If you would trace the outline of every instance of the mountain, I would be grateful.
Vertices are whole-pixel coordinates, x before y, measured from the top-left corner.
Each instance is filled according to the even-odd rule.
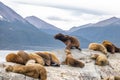
[[[27,21],[14,11],[10,8],[5,5],[1,2],[0,3],[0,49],[36,49],[38,50],[42,48],[43,49],[54,47],[57,47],[55,48],[62,46],[60,45],[64,46],[61,44],[59,44],[59,42],[55,40],[54,40],[53,36],[46,33],[40,30],[33,25],[31,24]]]
[[[75,27],[70,28],[67,32],[70,33],[78,30],[79,29],[91,26],[93,24],[91,23],[87,24],[81,26]]]
[[[2,20],[10,22],[12,21],[16,21],[16,20],[24,22],[25,21],[20,15],[15,12],[10,8],[5,5],[1,2],[0,3],[0,15],[2,19]]]
[[[31,16],[24,18],[30,23],[42,31],[47,33],[52,34],[61,33],[59,32],[63,33],[64,31],[58,28],[53,25],[46,22],[34,16]]]
[[[70,28],[67,32],[70,33],[78,30],[82,28],[91,27],[91,26],[94,27],[102,27],[103,25],[103,27],[111,24],[119,20],[119,18],[115,17],[114,17],[101,21],[97,22],[99,23],[91,24],[93,23],[86,24],[81,26],[75,27]]]
[[[115,17],[111,17],[111,18],[101,21],[93,25],[93,26],[98,27],[103,27],[108,25],[113,24],[116,22],[120,20],[119,18]]]
[[[105,20],[99,22],[91,25],[91,26],[83,28],[81,28],[71,33],[70,34],[83,37],[88,40],[92,42],[102,42],[104,40],[108,40],[112,42],[118,46],[120,47],[120,34],[119,36],[120,32],[120,19],[115,17],[112,17],[112,18]]]

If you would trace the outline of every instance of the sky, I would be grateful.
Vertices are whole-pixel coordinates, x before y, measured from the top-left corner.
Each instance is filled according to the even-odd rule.
[[[2,2],[6,5],[13,9],[15,11],[19,14],[24,18],[28,16],[35,16],[55,26],[64,30],[68,30],[72,27],[75,27],[83,25],[90,23],[95,23],[100,21],[103,20],[107,19],[111,17],[116,17],[120,18],[120,0],[0,0]]]

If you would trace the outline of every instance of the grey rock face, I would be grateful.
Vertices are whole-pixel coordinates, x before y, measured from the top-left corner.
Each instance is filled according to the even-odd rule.
[[[80,51],[76,50],[73,50],[71,51],[74,57],[74,58],[78,59],[84,63],[85,63],[85,67],[83,68],[72,67],[67,65],[62,65],[59,67],[51,67],[53,66],[46,67],[45,65],[45,67],[47,71],[47,80],[102,80],[100,79],[105,77],[117,75],[119,76],[120,75],[119,71],[120,73],[120,61],[118,56],[120,56],[120,53],[118,53],[112,54],[108,53],[109,56],[108,59],[110,63],[110,65],[104,66],[99,66],[94,64],[95,62],[94,60],[90,59],[90,55],[93,54],[103,54],[100,52],[96,51],[84,50]],[[5,62],[4,63],[0,63],[0,80],[37,80],[39,79],[34,79],[30,77],[24,75],[11,72],[6,72],[5,70],[5,66],[10,65],[15,65],[15,63]],[[60,62],[64,61],[65,57],[65,54],[63,50],[55,50],[50,52],[54,52],[58,58],[59,58]]]

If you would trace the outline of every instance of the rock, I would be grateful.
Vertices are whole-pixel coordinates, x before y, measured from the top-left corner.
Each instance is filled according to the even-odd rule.
[[[0,64],[0,68],[2,68],[4,66],[2,61]]]
[[[73,50],[71,51],[73,55],[76,59],[81,59],[79,60],[83,62],[84,64],[85,62],[85,67],[83,68],[72,67],[67,65],[62,65],[59,67],[51,67],[53,66],[46,67],[45,65],[45,67],[47,71],[47,80],[101,80],[101,76],[103,78],[109,76],[120,75],[120,59],[117,57],[120,56],[120,54],[119,53],[115,53],[114,58],[112,55],[114,54],[109,54],[108,61],[109,59],[110,65],[104,66],[98,66],[94,64],[95,62],[94,60],[90,59],[90,55],[93,54],[97,54],[95,53],[102,54],[101,52],[88,50],[79,51],[77,50]],[[9,72],[7,72],[3,69],[5,69],[5,66],[10,65],[15,65],[15,63],[5,62],[4,63],[0,63],[0,80],[37,80],[39,79],[34,79],[30,77],[20,74]],[[51,52],[54,52],[61,62],[64,61],[65,57],[65,52],[62,50],[56,50]]]

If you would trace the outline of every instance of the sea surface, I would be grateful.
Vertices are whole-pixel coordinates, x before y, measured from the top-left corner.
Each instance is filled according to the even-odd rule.
[[[5,57],[8,55],[6,54],[12,53],[16,53],[20,50],[0,50],[0,62],[6,62]],[[30,53],[39,52],[50,51],[54,52],[53,51],[61,50],[61,49],[57,49],[45,48],[47,49],[40,48],[42,49],[32,50],[24,50],[25,52]],[[62,49],[62,50],[63,50],[64,49]]]
[[[20,50],[0,50],[0,62],[5,62],[6,61],[5,58],[7,54],[12,53],[16,53]],[[25,50],[26,52],[30,52],[31,53],[35,51],[33,50]]]

